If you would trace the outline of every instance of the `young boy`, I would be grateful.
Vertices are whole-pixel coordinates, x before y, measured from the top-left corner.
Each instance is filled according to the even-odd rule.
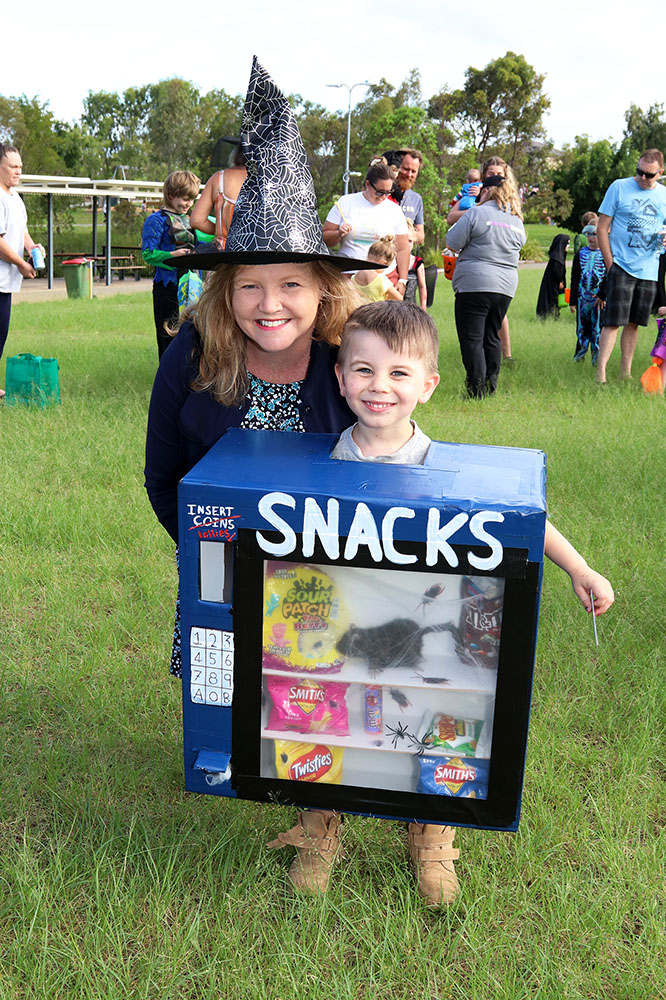
[[[606,268],[601,251],[598,247],[596,223],[585,224],[582,233],[588,242],[574,256],[572,264],[570,290],[570,311],[577,314],[577,341],[574,356],[574,361],[583,361],[589,346],[591,350],[592,364],[596,366],[599,347],[599,339],[602,326],[601,319],[601,312],[605,304]]]
[[[434,323],[428,314],[413,303],[384,302],[361,306],[351,315],[345,327],[336,370],[341,393],[358,419],[357,423],[343,432],[332,454],[333,458],[361,461],[378,461],[396,464],[422,464],[431,442],[411,418],[417,403],[427,403],[439,382],[438,366],[438,334]]]
[[[410,417],[417,404],[428,402],[437,386],[438,335],[434,322],[425,311],[410,303],[376,302],[359,308],[349,317],[344,330],[336,370],[341,392],[357,419],[357,423],[342,433],[331,455],[335,459],[423,465],[431,442]],[[452,828],[428,824],[409,823],[410,855],[417,873],[419,892],[428,905],[436,907],[452,901],[460,890],[453,863],[460,853],[452,845],[455,833]],[[584,559],[551,523],[546,522],[545,554],[569,574],[575,592],[588,612],[592,610],[590,592],[594,594],[595,613],[600,615],[612,605],[614,598],[611,583],[588,566]]]
[[[195,239],[187,214],[199,192],[200,182],[198,177],[190,171],[177,171],[170,173],[163,185],[164,208],[148,216],[143,224],[142,237],[142,251],[145,262],[156,267],[153,285],[153,307],[159,359],[173,339],[165,330],[165,325],[178,317],[179,308],[177,287],[179,274],[170,265],[170,260],[191,252],[194,247]]]

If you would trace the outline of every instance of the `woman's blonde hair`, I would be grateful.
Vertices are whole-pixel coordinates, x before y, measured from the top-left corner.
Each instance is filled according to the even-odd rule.
[[[520,197],[515,185],[510,179],[505,177],[501,183],[484,189],[488,192],[488,200],[495,200],[502,211],[508,212],[516,216],[522,220],[523,218]]]
[[[372,259],[387,265],[391,263],[395,258],[396,254],[395,247],[395,240],[393,235],[387,235],[382,237],[371,245],[368,251],[368,259]]]
[[[492,156],[483,163],[481,173],[482,180],[486,179],[488,170],[492,166],[501,167],[505,179],[514,189],[517,197],[519,198],[518,189],[518,184],[514,173],[510,165],[506,163],[502,157],[498,156]]]
[[[239,405],[250,390],[246,367],[246,336],[235,321],[232,302],[235,281],[243,265],[221,265],[212,273],[197,304],[180,315],[179,325],[188,320],[192,321],[200,334],[202,345],[198,374],[190,386],[194,391],[209,391],[216,401],[225,406]],[[334,346],[339,346],[346,319],[362,301],[353,283],[330,263],[317,261],[298,265],[307,269],[322,292],[313,337]]]

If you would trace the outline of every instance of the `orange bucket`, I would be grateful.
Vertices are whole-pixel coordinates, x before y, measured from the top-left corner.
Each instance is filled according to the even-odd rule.
[[[445,278],[452,280],[453,275],[457,261],[457,257],[446,252],[442,252],[443,266]]]

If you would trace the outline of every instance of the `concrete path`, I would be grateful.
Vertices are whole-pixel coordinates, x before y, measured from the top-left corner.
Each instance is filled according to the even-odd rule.
[[[48,290],[46,278],[37,278],[33,279],[25,279],[22,284],[21,291],[12,295],[12,304],[14,305],[26,302],[36,302],[67,299],[67,295],[64,278],[54,279],[53,288]],[[122,280],[114,280],[109,287],[102,281],[95,281],[93,287],[93,296],[97,298],[141,292],[152,292],[153,279],[147,278],[141,278],[138,282],[132,278],[126,278]]]

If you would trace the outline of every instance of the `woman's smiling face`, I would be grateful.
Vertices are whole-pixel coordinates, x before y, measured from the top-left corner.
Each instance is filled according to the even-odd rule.
[[[366,180],[364,185],[363,192],[364,197],[373,205],[377,205],[383,203],[391,192],[393,188],[393,184],[391,180],[387,179],[379,179],[374,184],[370,181]]]
[[[275,355],[283,351],[291,353],[294,348],[304,348],[311,341],[322,291],[308,264],[270,264],[244,266],[239,269],[234,282],[232,297],[232,308],[238,326],[259,351]]]

